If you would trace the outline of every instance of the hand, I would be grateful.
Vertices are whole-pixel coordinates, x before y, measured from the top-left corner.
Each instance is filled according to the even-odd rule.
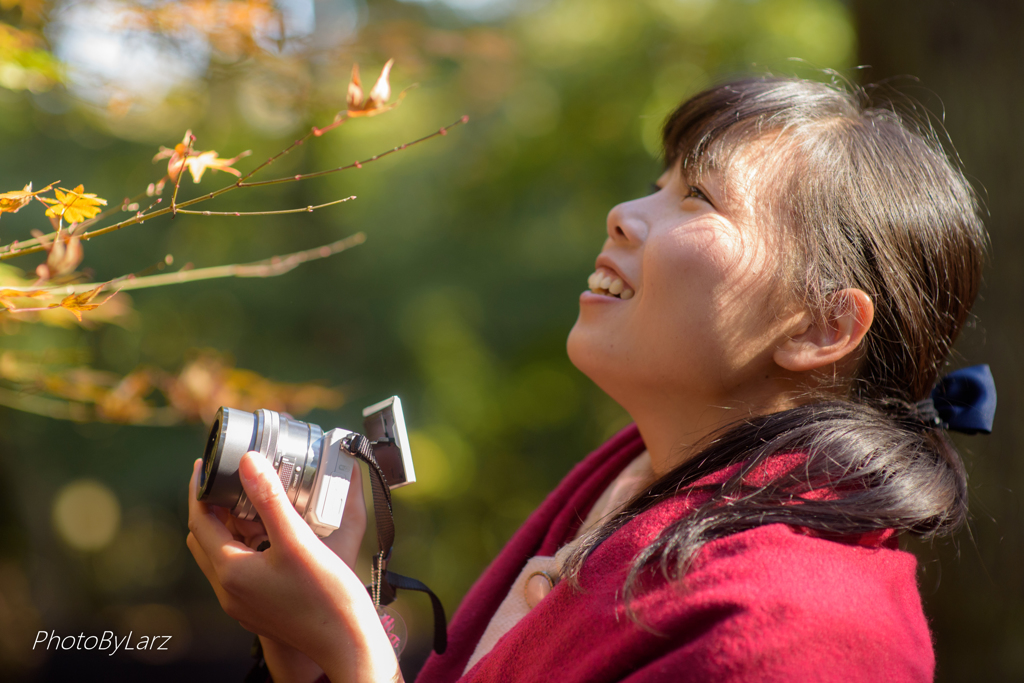
[[[353,468],[349,493],[343,513],[341,527],[321,541],[337,554],[351,569],[355,570],[355,564],[367,524],[367,513],[361,478],[361,469],[358,465]],[[226,521],[227,528],[235,537],[252,549],[257,549],[261,543],[269,539],[264,526],[260,520],[244,520],[230,515]]]
[[[199,461],[194,469],[190,490],[188,546],[213,588],[224,610],[248,630],[306,655],[326,672],[333,683],[348,681],[400,681],[401,675],[392,649],[365,588],[346,563],[321,542],[291,506],[271,465],[259,454],[247,453],[240,462],[239,473],[244,489],[263,522],[272,547],[264,552],[253,551],[225,525],[229,518],[225,510],[195,500]],[[290,678],[289,672],[275,670],[272,658],[267,661],[276,679]]]

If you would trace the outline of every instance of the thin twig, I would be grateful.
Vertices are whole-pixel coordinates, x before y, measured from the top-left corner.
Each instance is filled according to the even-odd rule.
[[[206,211],[195,211],[179,209],[177,213],[193,215],[212,216],[248,216],[288,214],[312,212],[318,209],[349,201],[357,198],[353,195],[345,198],[319,205],[311,205],[306,207],[293,209],[281,210],[242,212]]]
[[[124,424],[107,419],[92,406],[84,403],[57,399],[11,390],[0,386],[0,405],[17,410],[56,419],[68,420],[78,422],[98,422]],[[133,426],[170,426],[181,422],[183,417],[179,411],[171,407],[151,407],[149,415],[142,422],[133,422]]]
[[[253,187],[263,185],[281,183],[321,176],[353,168],[361,168],[363,164],[371,162],[438,136],[446,135],[449,129],[468,121],[468,116],[463,116],[454,123],[431,134],[376,155],[364,161],[325,171],[268,181],[241,184],[234,183],[178,204],[177,210],[214,198],[240,187]],[[80,239],[84,241],[165,215],[171,212],[171,207],[165,207],[149,213],[142,213],[124,221],[80,235]],[[18,244],[15,250],[11,244],[0,247],[0,261],[39,252],[45,249],[36,238]]]
[[[237,187],[255,187],[296,181],[319,177],[355,168],[360,170],[364,164],[370,163],[436,137],[446,135],[451,128],[468,122],[468,116],[463,116],[457,121],[430,134],[410,142],[402,144],[384,152],[376,154],[369,158],[332,169],[268,180],[252,182],[236,182]]]
[[[93,411],[89,410],[84,404],[73,403],[15,391],[6,388],[0,387],[0,405],[22,411],[47,417],[82,422],[88,421]]]
[[[293,143],[254,168],[243,176],[236,184],[244,182],[258,172],[273,163],[280,158],[286,155],[312,137],[322,135],[322,129],[313,126],[305,135],[300,138],[295,140]],[[339,121],[337,115],[334,121]],[[341,119],[346,120],[347,116]]]
[[[205,268],[184,270],[142,277],[131,277],[124,282],[118,290],[134,290],[187,282],[230,277],[275,277],[290,271],[303,263],[328,257],[346,250],[365,242],[365,234],[360,232],[330,244],[294,253],[250,263],[224,265]],[[54,288],[54,292],[79,293],[88,291],[96,287],[99,283],[87,283],[58,288]]]

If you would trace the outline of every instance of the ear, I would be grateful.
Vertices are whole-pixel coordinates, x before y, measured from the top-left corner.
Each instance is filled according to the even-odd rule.
[[[808,310],[799,317],[786,341],[776,349],[772,358],[780,367],[795,372],[805,372],[835,364],[846,358],[852,359],[855,351],[872,324],[874,313],[873,303],[867,293],[859,289],[849,288],[834,293],[831,298],[831,306],[824,318],[813,316]]]

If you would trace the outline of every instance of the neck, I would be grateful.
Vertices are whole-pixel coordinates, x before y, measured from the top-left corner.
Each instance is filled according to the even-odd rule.
[[[661,477],[696,455],[707,445],[709,436],[735,422],[792,407],[795,403],[778,394],[759,400],[738,400],[734,399],[721,405],[675,400],[648,401],[641,405],[624,405],[638,427],[651,458],[652,469],[656,477]]]

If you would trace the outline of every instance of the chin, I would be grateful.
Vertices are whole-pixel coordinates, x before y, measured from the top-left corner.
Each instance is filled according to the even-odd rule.
[[[610,343],[606,335],[597,330],[590,329],[578,320],[569,333],[566,345],[568,356],[572,364],[606,393],[621,404],[617,395],[622,383],[621,376],[624,370],[623,361],[614,352],[614,344]]]

